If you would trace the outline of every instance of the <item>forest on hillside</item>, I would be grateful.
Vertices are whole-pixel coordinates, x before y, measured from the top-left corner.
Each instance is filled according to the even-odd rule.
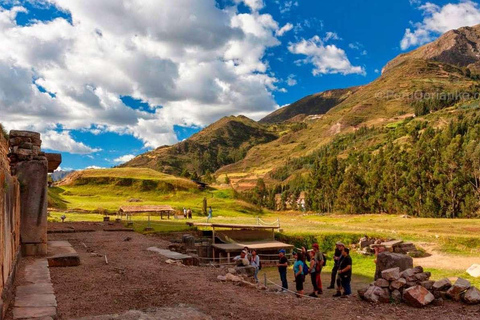
[[[291,208],[299,210],[297,202],[301,192],[305,192],[305,209],[319,212],[372,213],[394,213],[407,214],[419,217],[441,217],[450,218],[479,216],[480,190],[480,111],[470,109],[456,110],[456,115],[449,116],[450,122],[439,126],[442,121],[428,121],[410,118],[400,123],[382,128],[369,128],[363,127],[353,133],[341,135],[309,156],[289,160],[287,164],[271,173],[271,177],[281,182],[268,188],[263,181],[259,179],[256,188],[240,195],[246,200],[273,210]],[[281,194],[281,201],[275,199],[276,194]]]

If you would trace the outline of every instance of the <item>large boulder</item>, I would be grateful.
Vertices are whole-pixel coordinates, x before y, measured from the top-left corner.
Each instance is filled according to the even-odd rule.
[[[402,254],[387,252],[382,252],[378,254],[377,260],[375,276],[375,280],[382,277],[382,271],[389,269],[395,268],[399,268],[400,273],[401,272],[410,268],[413,268],[413,260],[410,256]]]
[[[448,278],[444,278],[444,279],[439,280],[434,283],[432,289],[436,291],[445,291],[449,289],[452,285],[450,280]]]
[[[383,270],[381,273],[382,278],[388,281],[394,281],[399,279],[400,277],[400,270],[397,266],[396,268],[386,269],[388,270]]]
[[[421,308],[433,302],[435,299],[434,295],[422,286],[418,285],[419,286],[412,287],[405,290],[403,296],[404,300],[410,305],[414,307]]]
[[[465,303],[473,305],[478,304],[480,304],[480,292],[477,288],[473,287],[471,287],[462,295],[462,299]]]
[[[370,286],[364,294],[363,299],[369,302],[376,303],[380,302],[387,303],[390,301],[390,296],[388,290],[389,289],[384,289],[380,287],[374,286]]]
[[[454,285],[450,288],[447,292],[448,297],[455,301],[460,301],[461,299],[461,294],[471,287],[471,286],[470,282],[464,279],[460,278],[458,278]]]

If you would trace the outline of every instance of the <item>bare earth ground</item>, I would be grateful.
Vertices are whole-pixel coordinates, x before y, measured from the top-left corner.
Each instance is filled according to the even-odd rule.
[[[131,309],[142,310],[154,307],[168,308],[182,306],[190,307],[216,319],[311,319],[312,315],[316,319],[446,319],[480,319],[480,307],[447,302],[445,306],[416,309],[403,305],[371,305],[354,297],[348,299],[334,298],[330,289],[319,299],[298,299],[291,295],[270,293],[249,288],[236,286],[231,283],[222,283],[216,280],[217,275],[222,273],[219,269],[200,267],[189,267],[166,264],[164,257],[146,250],[150,246],[166,248],[169,242],[159,237],[143,235],[131,232],[103,232],[103,223],[63,223],[61,227],[73,226],[77,229],[86,228],[99,230],[94,232],[59,234],[49,234],[49,240],[69,240],[81,257],[82,264],[78,267],[64,268],[51,268],[51,275],[58,304],[58,314],[60,319],[88,318],[96,315],[115,314],[123,313]],[[50,228],[58,228],[60,223],[50,225]],[[330,275],[324,274],[324,285]],[[104,262],[104,253],[108,258],[108,265]],[[92,251],[103,255],[99,256],[92,255]],[[16,282],[21,283],[21,273]],[[130,236],[130,241],[123,240]]]
[[[419,246],[424,249],[431,255],[427,257],[419,258],[414,259],[414,265],[420,265],[425,268],[434,268],[450,270],[466,270],[474,264],[480,263],[480,256],[456,256],[452,260],[452,257],[440,252],[436,244],[428,243],[418,243]]]

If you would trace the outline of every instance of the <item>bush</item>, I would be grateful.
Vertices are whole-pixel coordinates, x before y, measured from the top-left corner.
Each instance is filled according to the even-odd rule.
[[[9,137],[7,132],[4,128],[2,124],[0,124],[0,129],[1,133],[5,139],[9,139],[7,138]]]

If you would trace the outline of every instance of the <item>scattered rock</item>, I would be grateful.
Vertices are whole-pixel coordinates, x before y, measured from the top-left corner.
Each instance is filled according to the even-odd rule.
[[[432,305],[439,307],[437,306],[443,306],[444,304],[444,300],[442,298],[439,298],[435,299],[432,303]]]
[[[435,281],[429,280],[427,281],[425,281],[421,282],[421,285],[425,288],[430,291],[433,289],[433,284],[434,286]]]
[[[436,281],[433,285],[433,290],[438,291],[445,291],[449,289],[452,285],[450,280],[448,278],[444,278],[444,279]]]
[[[390,282],[382,278],[378,278],[380,279],[377,279],[374,283],[375,286],[383,288],[388,288],[390,286]]]
[[[412,268],[410,268],[405,270],[401,273],[401,277],[406,279],[415,275],[415,270]]]
[[[236,267],[235,269],[237,274],[242,274],[251,277],[253,277],[255,273],[255,268],[251,266],[246,266],[242,267]]]
[[[388,270],[383,270],[381,273],[382,278],[388,281],[392,281],[396,280],[400,278],[400,268],[396,267],[397,268],[386,269]]]
[[[218,277],[217,275],[217,280],[222,281],[227,281],[227,280],[226,276],[219,275]]]
[[[413,269],[416,275],[418,273],[423,273],[424,271],[423,267],[419,266],[417,266],[414,268]]]
[[[461,294],[471,287],[471,286],[470,282],[464,279],[460,278],[458,278],[454,285],[447,291],[447,296],[453,300],[457,302],[461,300]]]
[[[236,272],[235,268],[228,268],[227,272],[228,270],[228,273],[235,274],[236,274]]]
[[[433,302],[435,299],[434,295],[422,286],[418,285],[419,286],[412,287],[405,290],[404,293],[403,297],[406,302],[410,305],[414,307],[420,308],[425,306]]]
[[[364,298],[366,301],[374,303],[383,302],[387,299],[389,303],[389,298],[388,290],[386,290],[380,287],[376,286],[370,286],[367,290],[364,295]]]
[[[132,240],[132,238],[130,237],[126,237],[123,241],[127,242]]]
[[[393,290],[391,294],[391,298],[394,303],[401,303],[402,301],[402,293],[398,290]]]
[[[465,303],[473,305],[480,304],[480,292],[477,288],[473,287],[470,287],[464,294],[462,297],[462,299]]]
[[[237,282],[241,282],[242,280],[241,278],[230,273],[227,273],[226,276],[225,275],[227,281]]]
[[[400,279],[391,282],[390,287],[390,288],[392,291],[399,290],[405,286],[407,282],[406,279],[402,278],[398,278]]]
[[[430,276],[431,278],[431,273],[429,272],[421,272],[423,273],[419,273],[415,274],[415,277],[417,281],[421,282],[429,280]]]

